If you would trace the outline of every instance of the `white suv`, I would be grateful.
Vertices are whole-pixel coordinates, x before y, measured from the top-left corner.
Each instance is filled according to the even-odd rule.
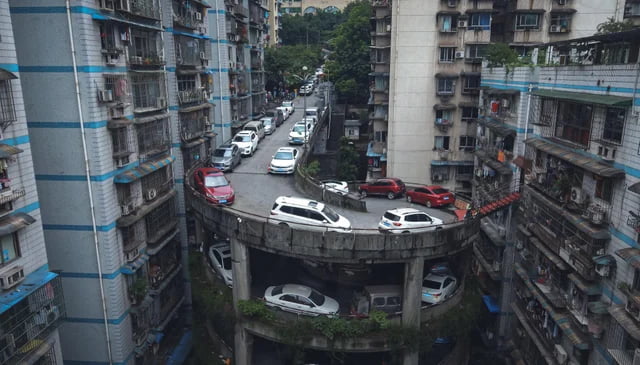
[[[346,218],[340,215],[324,204],[316,201],[302,198],[286,197],[281,196],[276,199],[271,211],[269,221],[273,224],[280,224],[302,229],[323,231],[326,230],[340,232],[351,232],[352,227],[350,221]]]
[[[246,130],[244,130],[237,133],[233,138],[232,143],[238,146],[243,156],[252,156],[255,151],[257,150],[258,146],[259,139],[255,132]]]
[[[442,228],[443,220],[431,216],[424,212],[411,208],[398,208],[385,212],[378,226],[379,230],[383,232],[398,233],[411,233],[424,232]]]

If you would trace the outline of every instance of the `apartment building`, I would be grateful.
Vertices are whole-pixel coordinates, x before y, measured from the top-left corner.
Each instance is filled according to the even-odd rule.
[[[0,30],[0,37],[3,47],[0,53],[0,167],[0,364],[32,363],[43,364],[62,364],[61,341],[58,329],[66,316],[66,311],[61,278],[49,265],[44,238],[42,220],[33,164],[31,143],[25,113],[25,102],[22,95],[22,75],[19,71],[8,1],[2,1],[0,5],[0,19],[5,26]]]
[[[374,73],[372,83],[371,114],[375,117],[370,121],[373,139],[370,150],[371,176],[386,174],[411,182],[440,184],[458,192],[471,193],[472,187],[470,179],[473,170],[478,98],[480,90],[481,63],[491,42],[506,42],[524,55],[535,46],[546,42],[594,34],[597,24],[623,11],[616,7],[616,0],[595,3],[584,1],[473,1],[441,0],[426,8],[421,1],[398,1],[375,0],[374,8],[385,6],[391,9],[390,21],[383,19],[374,22],[376,36],[372,38],[372,69]],[[389,50],[380,50],[378,34],[387,31],[391,40]],[[385,87],[385,77],[375,70],[385,63],[389,63],[389,82]],[[380,94],[389,88],[389,97]],[[387,162],[375,166],[382,158]]]
[[[175,331],[170,324],[190,297],[185,265],[187,258],[187,237],[182,186],[184,173],[197,161],[206,159],[215,144],[211,97],[213,78],[208,64],[212,45],[206,22],[209,6],[205,1],[140,0],[76,0],[67,8],[64,1],[22,1],[10,3],[19,67],[24,70],[23,87],[30,137],[42,147],[33,150],[37,185],[42,197],[43,223],[50,268],[59,272],[64,288],[67,319],[60,332],[64,361],[71,363],[143,363],[165,355],[172,344],[167,332],[179,337],[184,320]]]
[[[266,38],[268,46],[276,46],[281,44],[280,33],[282,29],[282,6],[283,0],[276,0],[268,2],[269,9],[268,26],[268,33]]]
[[[625,21],[630,21],[636,26],[640,24],[640,2],[636,0],[626,0],[624,10],[624,17]]]
[[[638,75],[639,31],[631,31],[549,43],[533,53],[542,52],[545,56],[537,66],[511,69],[484,67],[482,71],[482,91],[474,183],[475,199],[490,199],[500,192],[519,190],[522,196],[519,208],[510,225],[494,215],[490,221],[497,234],[488,234],[474,251],[478,276],[491,277],[493,284],[499,288],[501,318],[514,318],[512,325],[502,324],[498,332],[525,363],[572,364],[631,364],[639,359],[640,321],[637,294],[639,273],[638,258],[640,182],[638,151],[640,132],[637,126],[638,112],[636,96]]]
[[[318,12],[330,12],[334,13],[342,10],[353,0],[283,0],[282,5],[282,12],[286,14],[314,14]]]

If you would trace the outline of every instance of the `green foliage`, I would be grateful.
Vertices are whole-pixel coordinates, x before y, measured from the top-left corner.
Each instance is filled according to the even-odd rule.
[[[141,277],[142,278],[139,278],[133,283],[132,288],[132,292],[136,299],[141,300],[146,295],[147,291],[147,283],[146,279]]]
[[[370,35],[369,30],[372,11],[369,1],[360,0],[350,3],[345,10],[347,20],[336,28],[329,43],[333,52],[326,64],[325,70],[329,77],[335,84],[339,101],[354,104],[361,104],[366,103],[369,93],[368,89],[370,66]]]
[[[609,17],[606,22],[600,23],[597,27],[597,32],[594,34],[604,34],[620,32],[632,30],[634,27],[633,23],[629,18],[624,21],[618,21],[613,17]]]
[[[369,319],[376,328],[382,329],[386,329],[390,324],[387,318],[387,313],[381,311],[375,310],[374,310],[369,313]]]
[[[487,58],[490,67],[498,67],[515,64],[519,62],[519,58],[517,52],[504,43],[493,43],[488,46],[487,54]]]
[[[292,89],[300,86],[303,83],[293,75],[304,76],[303,65],[308,67],[307,73],[312,74],[317,66],[322,63],[322,58],[320,52],[320,47],[316,45],[307,48],[303,45],[296,45],[292,46],[284,46],[276,48],[272,47],[265,50],[266,89],[271,90],[275,87],[280,87]]]
[[[279,34],[283,45],[314,45],[325,44],[331,37],[332,31],[340,24],[344,21],[346,17],[344,12],[332,13],[318,12],[317,14],[291,15],[285,14],[282,18],[282,30]]]
[[[313,177],[317,176],[320,171],[320,164],[318,160],[313,160],[315,161],[310,162],[303,170],[308,176]]]
[[[238,308],[243,315],[252,318],[262,320],[273,320],[274,317],[273,314],[262,301],[254,300],[238,300]]]
[[[340,141],[340,145],[338,153],[337,174],[338,179],[346,181],[353,181],[357,179],[358,175],[358,169],[359,155],[354,146],[347,137],[342,137]]]

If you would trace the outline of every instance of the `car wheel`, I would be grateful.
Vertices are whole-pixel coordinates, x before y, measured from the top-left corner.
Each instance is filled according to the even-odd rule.
[[[427,206],[425,207],[431,208],[432,206],[431,202],[428,200],[427,200],[425,205]]]
[[[406,230],[401,232],[403,233],[401,234],[408,234],[411,232]]]
[[[406,198],[407,202],[411,204],[412,203],[412,199],[411,196],[407,195]]]
[[[391,200],[395,199],[396,196],[395,195],[393,192],[389,192],[387,195],[387,197],[390,201]]]
[[[360,190],[360,194],[362,198],[366,198],[367,196],[367,191],[365,190]]]
[[[289,228],[289,225],[287,223],[281,222],[277,225],[282,226],[288,228]]]

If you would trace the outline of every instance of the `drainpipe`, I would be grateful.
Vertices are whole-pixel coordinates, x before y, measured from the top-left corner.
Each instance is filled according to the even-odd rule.
[[[221,55],[220,48],[220,34],[219,13],[218,0],[215,0],[216,20],[216,37],[218,41],[217,51],[218,59],[219,72],[218,73],[219,79],[220,101],[221,128],[222,142],[225,143],[226,141],[225,135],[224,118],[224,112],[222,92],[222,65]]]
[[[84,120],[82,111],[81,96],[77,69],[76,54],[72,25],[70,4],[70,0],[65,1],[66,8],[68,29],[69,33],[69,41],[71,50],[76,100],[80,125],[85,171],[90,208],[92,224],[93,239],[95,248],[100,290],[107,347],[109,364],[112,365],[113,361],[106,303],[104,286],[102,276],[102,272],[100,250],[96,221],[95,208],[92,191],[89,161],[84,125]]]

